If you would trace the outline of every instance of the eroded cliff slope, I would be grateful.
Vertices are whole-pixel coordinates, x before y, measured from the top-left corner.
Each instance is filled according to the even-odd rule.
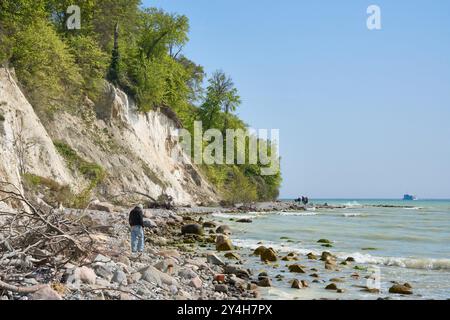
[[[23,174],[51,179],[59,184],[69,186],[74,193],[82,192],[92,186],[89,175],[89,167],[102,169],[102,178],[92,189],[92,198],[121,203],[130,203],[158,198],[163,194],[171,196],[177,205],[191,205],[218,201],[218,197],[210,185],[186,156],[174,135],[178,127],[177,121],[160,110],[151,111],[147,113],[139,113],[134,102],[122,91],[109,84],[105,85],[104,96],[96,106],[88,100],[74,112],[58,112],[43,124],[27,100],[14,77],[13,71],[0,68],[0,179],[22,187]],[[75,162],[81,163],[85,166],[80,168]],[[178,155],[178,159],[174,158],[174,154]]]

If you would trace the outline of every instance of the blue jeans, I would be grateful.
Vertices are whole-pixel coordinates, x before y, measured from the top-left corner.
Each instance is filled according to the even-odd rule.
[[[132,226],[131,231],[131,242],[132,252],[134,253],[139,252],[143,252],[144,250],[144,231],[142,226]]]

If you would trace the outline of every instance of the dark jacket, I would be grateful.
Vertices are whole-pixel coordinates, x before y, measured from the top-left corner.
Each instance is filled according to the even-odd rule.
[[[136,207],[130,212],[129,219],[130,226],[140,226],[144,227],[143,214],[143,210],[138,207]]]

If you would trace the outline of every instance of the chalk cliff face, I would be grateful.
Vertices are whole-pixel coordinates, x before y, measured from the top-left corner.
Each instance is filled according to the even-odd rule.
[[[84,160],[102,166],[106,172],[106,178],[95,190],[96,196],[101,200],[115,201],[129,203],[150,199],[146,196],[156,199],[163,193],[172,196],[176,205],[194,205],[201,202],[206,203],[217,202],[218,198],[213,189],[196,168],[185,155],[173,134],[178,126],[177,122],[160,110],[139,113],[134,102],[124,92],[106,83],[103,98],[96,106],[88,100],[81,108],[84,117],[76,113],[58,112],[51,121],[46,121],[44,126],[21,91],[10,71],[3,68],[0,71],[0,179],[20,185],[21,173],[25,172],[52,179],[63,185],[68,185],[75,191],[82,190],[88,183],[80,174],[69,167],[54,146],[53,141],[59,141],[68,145]],[[19,141],[23,142],[25,149],[17,146]],[[173,154],[178,155],[178,159],[174,159]]]
[[[55,149],[51,138],[18,86],[11,71],[4,68],[0,68],[0,177],[0,181],[6,181],[11,183],[20,188],[21,186],[21,173],[27,172],[41,176],[50,178],[62,184],[72,184],[74,181],[62,158]]]

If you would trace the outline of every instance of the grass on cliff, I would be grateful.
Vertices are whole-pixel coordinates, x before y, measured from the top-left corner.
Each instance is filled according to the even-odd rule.
[[[106,175],[106,171],[99,164],[89,162],[83,159],[68,145],[57,140],[54,144],[57,150],[63,157],[66,161],[70,169],[75,170],[81,173],[85,178],[91,182],[92,189],[94,188],[105,179]]]
[[[71,207],[80,208],[73,204],[77,203],[81,204],[81,202],[77,195],[72,192],[69,186],[60,184],[54,180],[29,173],[22,174],[22,180],[25,190],[32,193],[39,194],[43,196],[43,200],[50,205],[56,207],[60,204],[67,207]]]
[[[54,144],[57,150],[65,160],[68,166],[71,170],[79,172],[85,179],[89,181],[89,185],[83,190],[78,194],[73,197],[71,201],[71,206],[76,208],[85,207],[89,202],[92,195],[92,191],[100,184],[103,182],[106,177],[106,172],[104,168],[98,164],[89,162],[80,157],[71,147],[63,142],[59,141],[55,141]]]

